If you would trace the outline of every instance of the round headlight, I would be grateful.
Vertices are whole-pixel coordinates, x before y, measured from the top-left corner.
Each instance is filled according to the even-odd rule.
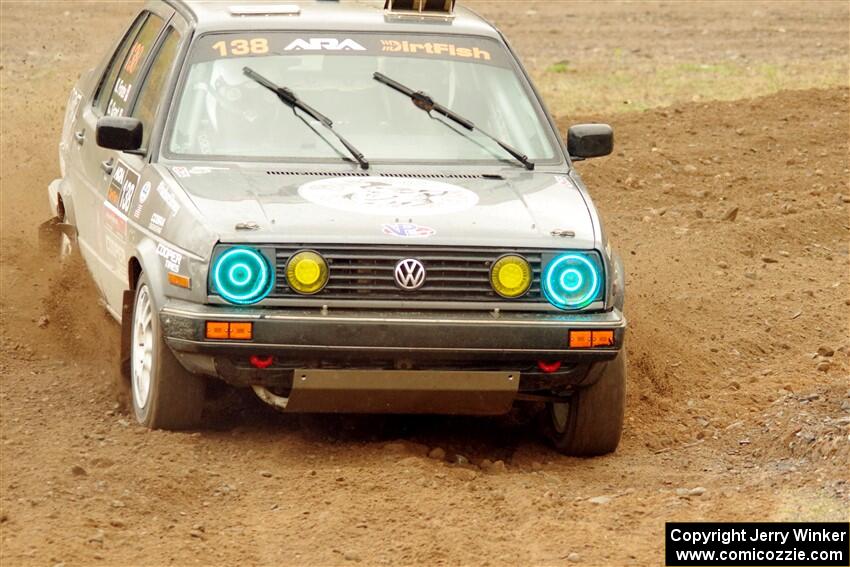
[[[506,255],[499,258],[493,265],[490,272],[490,279],[492,288],[501,296],[507,298],[515,298],[521,296],[527,292],[530,287],[532,280],[532,271],[530,266],[524,258],[514,255]]]
[[[256,249],[244,247],[236,247],[227,250],[216,259],[212,270],[214,291],[229,302],[237,304],[252,304],[260,301],[270,293],[274,286],[274,273],[266,257]]]
[[[580,309],[590,304],[598,295],[602,281],[598,266],[586,256],[579,254],[565,254],[557,257],[547,264],[543,272],[542,281],[542,289],[547,300],[556,307],[563,309]]]
[[[287,282],[291,289],[300,294],[314,294],[322,290],[328,282],[329,274],[327,263],[321,255],[312,251],[300,251],[291,256],[286,266],[286,272]]]

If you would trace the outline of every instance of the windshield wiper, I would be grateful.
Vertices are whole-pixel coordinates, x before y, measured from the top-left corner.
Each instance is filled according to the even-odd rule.
[[[435,112],[451,120],[469,131],[477,131],[497,144],[521,163],[529,170],[533,170],[535,166],[533,162],[529,160],[527,156],[503,141],[475,126],[473,122],[461,116],[450,109],[436,102],[427,94],[421,91],[416,92],[396,81],[379,72],[375,72],[372,78],[409,97],[416,107],[428,113]]]
[[[245,75],[267,89],[271,91],[285,104],[294,110],[298,109],[320,123],[337,138],[361,166],[364,170],[369,168],[369,163],[365,158],[363,154],[359,151],[340,134],[333,129],[333,123],[329,118],[299,99],[291,89],[277,85],[247,66],[242,69]]]

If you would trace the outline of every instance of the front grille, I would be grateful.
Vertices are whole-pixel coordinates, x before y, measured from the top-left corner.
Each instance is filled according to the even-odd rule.
[[[512,301],[533,302],[545,301],[540,290],[541,251],[505,248],[480,248],[400,246],[346,245],[342,246],[323,246],[315,248],[328,261],[330,278],[326,287],[313,297],[332,299],[347,299],[480,302],[507,301],[492,290],[489,279],[490,266],[503,254],[520,254],[529,261],[533,272],[533,282],[527,294]],[[402,290],[395,284],[394,271],[397,262],[407,258],[415,258],[422,262],[427,272],[425,284],[415,291]],[[314,249],[309,246],[292,245],[276,248],[276,285],[271,297],[279,298],[306,297],[292,291],[287,284],[285,269],[288,260],[297,250]]]

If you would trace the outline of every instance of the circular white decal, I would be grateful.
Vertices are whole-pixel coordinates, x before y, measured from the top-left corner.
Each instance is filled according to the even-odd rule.
[[[146,182],[143,186],[140,191],[139,198],[139,205],[144,204],[148,198],[151,187],[151,182]]]
[[[393,215],[402,214],[434,215],[456,213],[471,208],[478,203],[478,194],[461,187],[431,180],[409,178],[369,177],[342,177],[325,179],[309,182],[301,186],[298,191],[301,197],[315,204],[349,212]]]

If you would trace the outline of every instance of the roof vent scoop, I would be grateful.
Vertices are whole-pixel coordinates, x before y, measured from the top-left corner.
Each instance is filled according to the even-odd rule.
[[[439,16],[444,16],[451,15],[455,4],[455,0],[385,0],[384,9],[391,13],[395,13],[407,15],[413,15],[426,16],[430,15]]]

